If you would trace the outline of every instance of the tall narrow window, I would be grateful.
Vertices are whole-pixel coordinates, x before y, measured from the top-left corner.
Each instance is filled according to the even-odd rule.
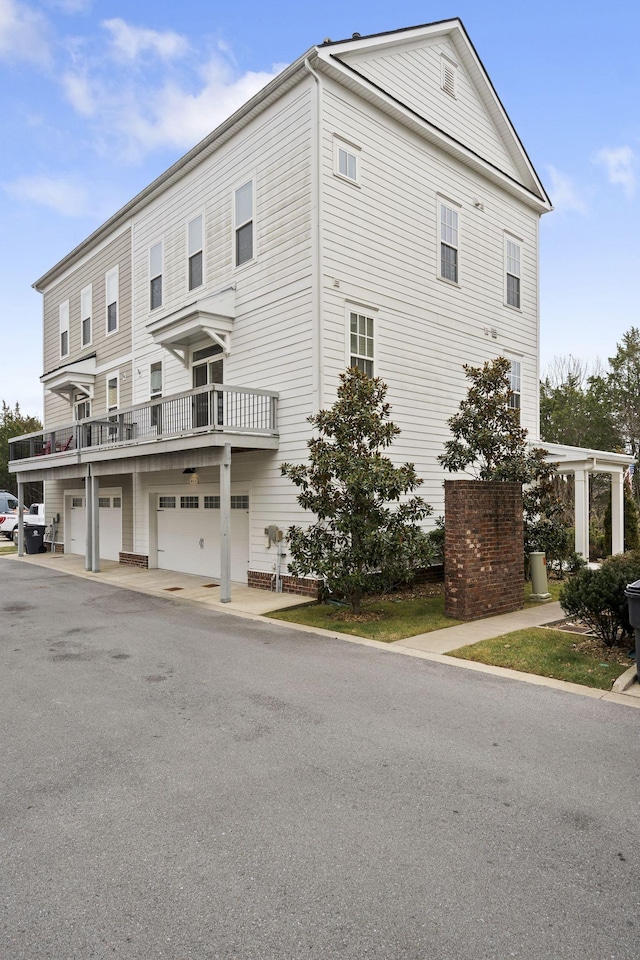
[[[199,287],[203,284],[203,216],[199,215],[188,223],[188,280],[189,290]]]
[[[69,300],[59,305],[59,333],[60,355],[61,359],[69,355]]]
[[[457,284],[459,275],[458,264],[459,238],[459,220],[457,211],[444,203],[439,202],[439,251],[440,257],[439,274],[441,278]]]
[[[254,214],[253,210],[254,202],[253,194],[254,190],[253,179],[235,191],[234,202],[235,248],[235,264],[238,266],[253,259],[254,255]]]
[[[511,392],[509,400],[509,405],[511,409],[520,410],[521,404],[521,363],[518,361],[511,361],[511,365],[509,373],[509,380]]]
[[[371,378],[374,374],[374,323],[373,318],[350,311],[350,366],[358,368]]]
[[[119,286],[118,267],[116,267],[106,274],[106,289],[107,333],[112,333],[118,329],[118,302]]]
[[[119,403],[119,392],[118,387],[119,379],[117,374],[107,379],[107,401],[108,411],[117,410]]]
[[[150,399],[161,399],[163,387],[162,380],[162,361],[155,361],[150,366]],[[162,433],[162,404],[158,403],[151,407],[151,426],[157,429],[157,433]]]
[[[162,271],[163,249],[162,240],[151,247],[149,251],[149,272],[150,294],[150,309],[153,310],[162,306],[163,297],[162,290]]]
[[[89,285],[81,290],[81,339],[83,347],[90,345],[92,341],[92,286]]]
[[[520,309],[521,301],[521,293],[520,289],[521,277],[521,249],[519,244],[506,236],[505,243],[506,296],[506,304]]]

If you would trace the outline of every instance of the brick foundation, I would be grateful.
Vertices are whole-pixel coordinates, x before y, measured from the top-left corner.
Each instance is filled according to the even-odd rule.
[[[282,590],[283,593],[294,594],[314,599],[318,599],[319,581],[314,579],[297,578],[289,575],[281,576]],[[248,571],[247,580],[248,586],[257,589],[270,590],[274,590],[275,586],[275,574],[257,571]]]
[[[473,620],[485,616],[522,609],[524,588],[522,488],[520,484],[509,482],[455,481],[446,480],[445,485],[445,615],[462,620]]]
[[[133,553],[121,552],[119,554],[119,564],[128,565],[146,569],[148,568],[148,556]]]

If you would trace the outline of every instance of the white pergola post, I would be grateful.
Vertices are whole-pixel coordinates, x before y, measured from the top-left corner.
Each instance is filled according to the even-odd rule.
[[[230,530],[231,520],[231,478],[230,474],[231,458],[231,448],[230,444],[225,444],[223,455],[220,465],[220,534],[221,566],[221,580],[220,599],[222,603],[230,602],[231,598],[230,552],[231,540]]]
[[[90,469],[88,467],[84,482],[85,490],[85,571],[92,571],[92,535],[93,525],[92,520],[93,514],[92,501],[93,491],[91,481]]]
[[[588,561],[589,557],[589,473],[584,469],[576,469],[574,474],[575,498],[575,551]]]
[[[624,480],[622,472],[611,473],[611,506],[612,528],[612,555],[624,552]]]

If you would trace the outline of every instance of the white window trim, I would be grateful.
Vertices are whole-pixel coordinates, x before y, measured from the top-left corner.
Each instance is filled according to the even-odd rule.
[[[442,53],[441,58],[441,88],[446,94],[454,99],[457,99],[458,75],[458,64]],[[447,70],[453,74],[451,85],[447,80]]]
[[[120,405],[120,370],[113,370],[106,374],[106,405],[107,413],[111,413],[119,409]],[[110,407],[109,402],[109,381],[116,379],[116,407]]]
[[[115,266],[105,274],[105,330],[106,336],[111,336],[119,331],[120,312],[119,309],[119,266]],[[109,302],[108,291],[109,279],[115,276],[116,292],[116,324],[114,329],[109,332],[108,325],[108,312]]]
[[[379,308],[373,307],[359,302],[347,301],[345,305],[345,368],[349,369],[351,364],[350,319],[351,313],[367,316],[372,318],[374,322],[373,337],[373,357],[368,359],[373,359],[373,377],[378,376],[378,353],[379,331]]]
[[[257,192],[256,185],[257,180],[256,173],[254,172],[244,177],[232,188],[232,261],[234,270],[241,270],[257,261],[257,211],[256,196]],[[236,192],[250,182],[252,185],[252,223],[253,257],[241,264],[237,264],[236,259],[236,231],[245,224],[251,222],[247,220],[239,224],[236,221]]]
[[[160,239],[150,245],[148,252],[148,308],[149,314],[163,308],[164,302],[164,279],[165,273],[164,244],[164,240]],[[158,307],[151,307],[151,284],[152,280],[158,277],[161,279],[161,301]],[[161,254],[160,273],[155,273],[152,277],[151,262],[151,251],[159,244],[161,248]],[[203,222],[203,235],[204,233],[204,220]],[[203,265],[204,263],[204,251],[203,253]]]
[[[362,148],[338,134],[334,134],[333,140],[334,144],[333,154],[334,170],[334,176],[341,180],[361,189],[361,160]],[[347,153],[351,153],[354,157],[356,162],[356,175],[355,179],[349,177],[341,173],[339,169],[339,149],[346,150]]]
[[[185,270],[186,288],[189,293],[196,290],[201,290],[206,284],[206,222],[205,209],[204,208],[194,211],[185,223],[186,256],[185,259]],[[197,217],[202,217],[202,244],[201,248],[202,254],[202,284],[196,287],[189,288],[189,262],[191,254],[189,252],[189,226]]]
[[[58,342],[60,358],[67,358],[70,354],[70,342],[69,319],[69,299],[59,305],[59,333]],[[62,347],[62,337],[63,333],[66,333],[66,344],[67,348],[63,354]]]
[[[436,253],[436,275],[438,279],[452,287],[460,287],[461,267],[461,212],[462,208],[461,204],[441,194],[436,194],[436,201],[437,246]],[[455,248],[457,251],[457,280],[453,281],[441,275],[441,245],[444,241],[442,240],[441,209],[441,204],[454,210],[458,215],[457,238],[457,245]]]
[[[93,341],[93,303],[92,284],[90,283],[81,290],[80,299],[80,348],[84,349],[92,345]],[[90,335],[89,340],[85,343],[83,339],[83,328],[85,319],[89,319],[89,331]],[[87,294],[90,306],[88,316],[84,314],[83,307],[84,294]]]
[[[517,312],[522,312],[522,303],[523,299],[522,292],[522,271],[523,249],[523,244],[520,238],[512,234],[505,232],[503,245],[504,269],[503,295],[504,305]],[[508,263],[507,246],[508,241],[515,244],[519,247],[519,267],[520,271],[517,276],[520,282],[519,289],[519,306],[508,303],[508,284],[507,280],[508,272],[507,267]],[[516,276],[514,273],[510,275]]]

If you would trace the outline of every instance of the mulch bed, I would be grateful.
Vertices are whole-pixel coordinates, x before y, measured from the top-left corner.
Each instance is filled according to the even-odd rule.
[[[591,634],[591,629],[580,621],[570,618],[567,618],[545,624],[544,628],[559,630],[579,635],[583,638],[575,641],[572,645],[577,652],[588,654],[596,657],[603,663],[615,662],[627,666],[631,666],[636,662],[628,654],[633,642],[625,639],[622,647],[617,646],[609,647],[602,642],[599,638]]]

